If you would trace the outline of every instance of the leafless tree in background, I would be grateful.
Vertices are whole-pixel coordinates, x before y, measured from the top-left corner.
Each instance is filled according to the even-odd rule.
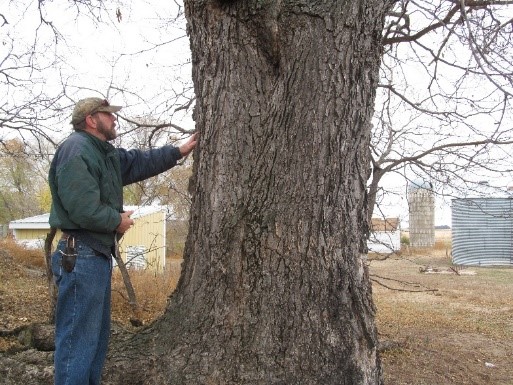
[[[509,175],[510,111],[509,50],[509,2],[477,1],[458,2],[398,1],[384,26],[374,19],[385,11],[385,2],[366,0],[309,3],[305,1],[274,2],[205,0],[187,1],[193,54],[195,90],[198,96],[195,117],[202,134],[192,186],[194,194],[184,273],[163,318],[149,329],[128,340],[115,341],[107,374],[109,383],[277,383],[321,383],[379,384],[381,380],[368,278],[362,261],[369,214],[368,206],[384,175],[396,172],[409,179],[427,177],[447,186],[468,182],[463,172],[491,172],[500,166],[502,174]],[[380,54],[378,45],[381,34],[384,53],[380,84],[376,81]],[[371,105],[376,87],[379,93],[371,138]],[[121,89],[117,95],[130,96],[125,87],[109,87],[108,92]]]
[[[6,147],[13,138],[23,140],[25,154],[34,159],[39,168],[46,168],[57,145],[71,132],[70,117],[73,105],[79,98],[91,95],[105,97],[116,103],[124,106],[118,121],[119,138],[115,144],[127,147],[135,146],[149,148],[166,143],[174,143],[190,134],[193,129],[180,126],[182,117],[190,114],[194,101],[190,78],[189,53],[155,72],[155,56],[171,55],[175,56],[182,55],[173,45],[178,41],[185,40],[183,6],[177,3],[171,12],[164,17],[146,21],[158,32],[132,48],[113,53],[99,51],[97,56],[85,56],[81,59],[88,64],[85,68],[77,69],[75,62],[69,59],[82,55],[82,47],[76,44],[66,24],[76,25],[71,33],[91,34],[92,39],[102,39],[104,35],[94,36],[91,29],[99,28],[105,30],[105,36],[128,33],[119,27],[139,16],[129,4],[82,1],[39,2],[22,1],[10,3],[0,11],[0,146]],[[102,78],[80,83],[81,72],[86,71],[97,62],[104,64]],[[140,61],[143,69],[137,75],[126,71],[126,62]],[[139,91],[153,78],[158,78],[158,87],[153,87],[145,94]],[[7,221],[19,218],[6,216],[3,220]],[[181,196],[187,198],[186,189],[182,189]],[[143,144],[137,140],[142,137],[146,138]],[[78,29],[79,24],[90,29]],[[147,7],[153,6],[149,1]]]
[[[382,188],[383,178],[396,174],[410,182],[428,181],[433,183],[435,191],[446,197],[479,194],[478,185],[484,180],[501,179],[497,186],[503,192],[507,183],[513,181],[511,162],[513,137],[511,96],[513,90],[512,3],[508,1],[404,1],[397,2],[393,11],[389,14],[383,36],[384,53],[373,128],[371,174],[369,181],[369,198],[370,216],[373,209],[380,210],[379,201],[392,192]],[[406,196],[405,191],[394,192]]]
[[[488,179],[511,180],[511,126],[511,29],[512,7],[508,1],[442,1],[397,1],[394,8],[389,14],[383,34],[384,54],[373,129],[371,173],[369,179],[369,216],[380,209],[379,204],[387,195],[396,194],[395,201],[406,194],[401,190],[386,189],[386,179],[395,173],[402,181],[429,180],[441,196],[463,195],[473,191],[473,185]],[[60,85],[50,92],[43,86],[48,72],[60,68],[65,51],[54,49],[66,45],[66,38],[59,30],[54,16],[40,3],[34,25],[34,33],[26,39],[16,39],[8,34],[3,39],[2,59],[0,63],[1,85],[6,91],[1,93],[0,140],[9,132],[16,131],[30,146],[48,140],[54,147],[62,138],[62,127],[68,127],[69,110],[75,100],[71,95],[78,87],[70,74],[61,74]],[[130,115],[125,115],[121,122],[127,139],[133,130],[145,130],[150,146],[158,131],[189,132],[173,119],[177,112],[190,113],[195,102],[188,73],[176,74],[184,69],[175,65],[161,71],[163,88],[143,102],[148,108],[144,115],[152,115],[156,124],[146,124]],[[104,4],[87,1],[68,1],[66,14],[70,19],[87,18],[111,29],[124,20],[131,4],[120,2],[107,9]],[[112,79],[104,85],[103,95],[124,101],[128,107],[141,101],[136,88],[130,88],[129,79]],[[118,59],[128,56],[135,58],[148,52],[156,52],[160,55],[174,55],[165,48],[184,36],[183,32],[155,40],[148,40],[144,47],[121,53]],[[164,16],[154,24],[156,29],[183,25],[183,7],[177,2],[176,14]],[[9,25],[9,15],[1,14],[2,30]],[[116,59],[111,72],[116,72]],[[184,63],[190,60],[184,55]]]
[[[129,40],[128,31],[121,28],[128,19],[137,20],[137,9],[132,9],[131,2],[124,4],[120,1],[108,4],[86,0],[76,1],[42,2],[21,1],[11,3],[0,12],[0,30],[3,34],[0,50],[0,141],[17,136],[32,144],[47,141],[55,147],[70,131],[69,119],[73,105],[79,98],[89,95],[102,96],[124,106],[120,121],[120,128],[124,133],[123,137],[128,138],[131,131],[139,129],[154,132],[148,136],[150,146],[153,134],[158,131],[190,132],[174,122],[177,113],[188,114],[194,100],[190,78],[190,67],[183,68],[189,61],[190,54],[176,51],[174,43],[185,40],[183,6],[177,3],[170,12],[158,20],[154,18],[145,21],[156,33],[135,45],[112,53],[99,46],[97,54],[82,57],[81,61],[87,65],[77,68],[73,59],[83,54],[83,47],[77,46],[73,34],[90,35],[99,43],[116,33]],[[151,60],[159,56],[181,56],[181,59],[161,68]],[[86,73],[96,65],[103,65],[102,79],[81,77],[82,71]],[[139,73],[126,72],[127,62],[140,61]],[[157,123],[153,125],[138,124],[137,116],[150,116]],[[145,93],[140,90],[156,79],[159,85]],[[98,36],[92,34],[97,28],[106,31]],[[145,7],[151,9],[152,4],[149,0]]]
[[[17,219],[39,214],[44,203],[44,193],[46,190],[46,177],[43,177],[38,171],[36,159],[24,143],[19,139],[12,139],[4,142],[0,149],[0,223],[7,223],[13,219]]]

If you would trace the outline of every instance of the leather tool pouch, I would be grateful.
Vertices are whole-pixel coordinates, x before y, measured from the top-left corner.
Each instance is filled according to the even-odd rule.
[[[66,246],[64,250],[65,251],[61,251],[61,265],[66,272],[71,273],[75,266],[77,255],[75,244],[75,240],[73,236],[69,236],[66,242]]]

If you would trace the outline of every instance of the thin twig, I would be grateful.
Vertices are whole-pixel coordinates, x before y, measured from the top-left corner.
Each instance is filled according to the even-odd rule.
[[[437,289],[431,289],[415,290],[407,289],[395,288],[384,284],[376,279],[371,278],[371,281],[390,290],[404,292],[410,292],[414,293],[419,292],[435,292],[440,291]]]

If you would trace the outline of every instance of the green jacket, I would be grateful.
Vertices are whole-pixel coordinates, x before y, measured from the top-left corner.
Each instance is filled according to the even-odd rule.
[[[111,248],[114,243],[115,230],[121,222],[120,214],[123,210],[123,186],[132,183],[146,179],[169,169],[182,157],[177,147],[167,146],[147,151],[120,149],[85,132],[74,132],[59,147],[52,161],[49,173],[49,184],[52,195],[52,205],[49,221],[51,226],[74,234],[81,238],[95,250],[102,252]]]

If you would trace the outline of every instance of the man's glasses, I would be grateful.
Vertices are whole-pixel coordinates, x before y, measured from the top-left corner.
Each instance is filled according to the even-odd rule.
[[[88,115],[92,115],[98,112],[98,108],[99,109],[103,107],[108,107],[110,106],[109,102],[105,99],[101,102],[101,104],[94,108]]]

